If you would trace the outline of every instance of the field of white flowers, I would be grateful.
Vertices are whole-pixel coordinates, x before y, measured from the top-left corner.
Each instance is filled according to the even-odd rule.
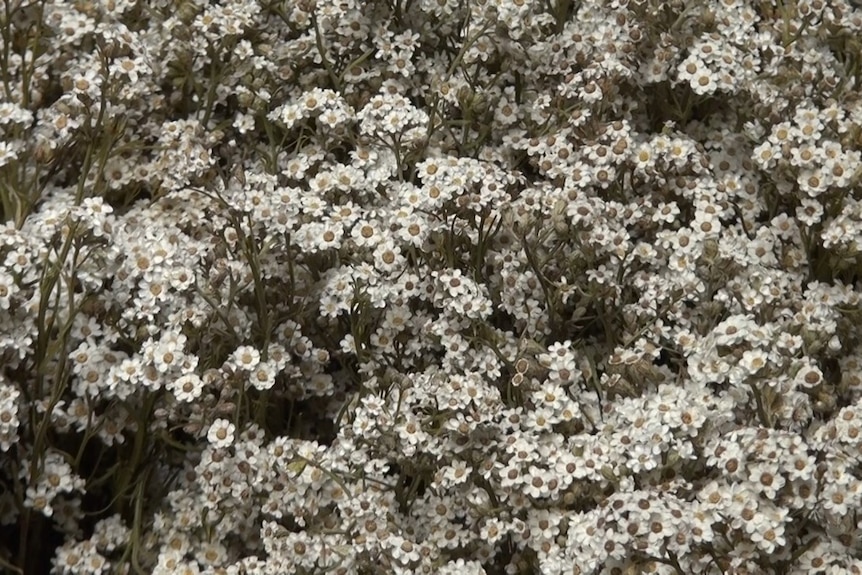
[[[0,26],[0,572],[12,574],[105,575],[672,574],[862,574],[862,8],[838,0],[3,0]]]

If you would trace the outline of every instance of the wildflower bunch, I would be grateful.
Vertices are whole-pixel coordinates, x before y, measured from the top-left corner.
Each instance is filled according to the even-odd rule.
[[[861,572],[858,515],[862,503],[859,255],[862,99],[857,97],[862,12],[853,2],[724,0],[688,2],[370,1],[74,3],[40,0],[8,7],[0,21],[0,355],[0,570],[23,574],[180,573],[768,573]]]

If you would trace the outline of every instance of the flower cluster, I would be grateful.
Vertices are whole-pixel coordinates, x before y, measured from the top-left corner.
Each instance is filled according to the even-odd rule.
[[[862,8],[848,0],[554,1],[213,0],[72,2],[35,0],[0,13],[0,347],[0,572],[57,574],[520,573],[862,573],[862,288],[862,98],[858,97]]]

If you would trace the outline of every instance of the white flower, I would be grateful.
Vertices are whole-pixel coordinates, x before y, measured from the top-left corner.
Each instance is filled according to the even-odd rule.
[[[779,473],[779,467],[777,463],[754,463],[749,468],[749,479],[752,485],[769,499],[774,499],[777,491],[783,487],[785,482],[784,476]]]
[[[166,373],[174,366],[179,364],[183,358],[183,353],[174,342],[166,342],[158,344],[153,353],[153,359],[155,367],[162,373]]]
[[[18,154],[22,147],[18,142],[10,142],[9,140],[0,142],[0,167],[4,166],[18,158]]]
[[[0,309],[8,310],[10,307],[12,297],[18,290],[17,286],[14,281],[13,277],[1,269],[0,270]]]
[[[250,114],[238,113],[235,119],[233,124],[234,126],[240,134],[245,134],[250,131],[254,128],[254,117]]]
[[[755,374],[766,366],[768,362],[768,354],[762,350],[758,349],[745,351],[740,362],[740,366],[742,367],[751,375]]]
[[[480,536],[483,541],[490,544],[494,544],[505,536],[509,530],[507,525],[498,518],[492,517],[485,521],[480,530]]]
[[[232,355],[233,364],[238,368],[247,371],[252,371],[260,362],[260,352],[252,346],[245,345],[237,348]]]
[[[358,247],[374,247],[383,240],[379,222],[368,220],[360,220],[354,224],[351,232],[351,236]]]
[[[207,438],[211,445],[216,448],[225,448],[230,446],[234,441],[236,426],[232,423],[225,419],[219,419],[215,420],[210,427],[207,434]]]
[[[386,239],[375,247],[373,255],[373,262],[376,268],[386,273],[393,273],[403,269],[406,263],[406,257],[402,255],[401,250],[391,239]]]
[[[25,506],[35,510],[47,517],[51,517],[54,511],[51,505],[53,497],[50,494],[45,484],[40,484],[36,487],[31,486],[27,487],[26,494]]]
[[[189,373],[174,379],[167,383],[166,388],[174,394],[178,401],[185,402],[190,402],[200,397],[203,390],[203,382],[200,377],[193,373]]]
[[[13,444],[17,443],[18,439],[18,427],[20,423],[18,416],[20,391],[13,386],[3,383],[3,378],[0,376],[0,451],[8,451]]]
[[[473,469],[465,461],[457,460],[452,462],[452,464],[444,467],[438,472],[438,475],[442,481],[437,481],[448,487],[467,482]]]
[[[249,379],[250,382],[253,387],[258,390],[264,390],[272,388],[275,383],[276,369],[269,361],[259,363],[251,372]]]
[[[553,491],[549,480],[553,479],[553,473],[549,471],[531,464],[528,472],[524,477],[523,489],[526,494],[534,498],[548,497]]]
[[[714,73],[707,69],[701,68],[690,80],[690,85],[694,93],[700,95],[705,95],[710,94],[716,91],[718,87],[716,82]]]
[[[392,535],[387,539],[386,544],[390,547],[393,558],[401,564],[406,565],[419,560],[420,558],[419,548],[412,542],[397,535]]]

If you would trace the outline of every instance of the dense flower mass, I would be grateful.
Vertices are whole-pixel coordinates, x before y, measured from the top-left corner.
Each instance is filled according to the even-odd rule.
[[[0,571],[24,575],[181,574],[742,574],[862,573],[862,6],[849,0],[179,0],[8,0],[0,22]]]

